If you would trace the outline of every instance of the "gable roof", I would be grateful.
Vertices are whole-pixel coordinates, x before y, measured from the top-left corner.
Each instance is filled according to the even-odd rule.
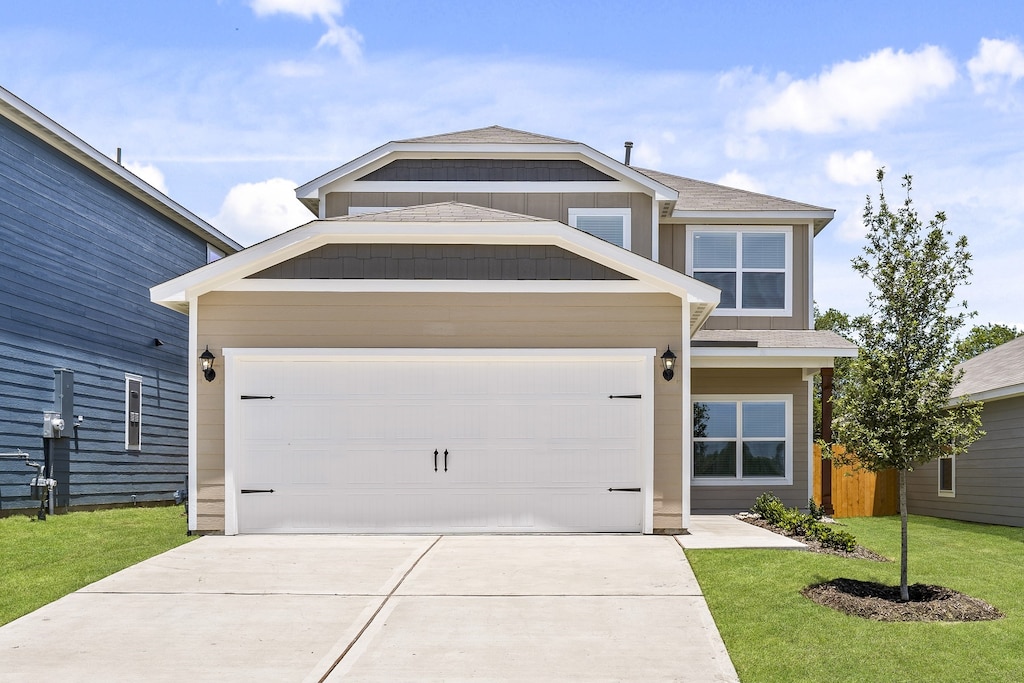
[[[574,141],[494,125],[487,127],[395,141],[406,143],[482,144],[552,144],[580,144]]]
[[[691,333],[698,330],[719,301],[720,292],[715,288],[560,222],[454,202],[447,202],[393,210],[376,214],[316,220],[183,275],[151,288],[151,300],[172,309],[186,312],[191,301],[208,292],[244,287],[266,290],[271,287],[294,287],[279,280],[244,280],[249,276],[327,244],[485,244],[546,245],[556,246],[627,275],[637,281],[614,285],[633,287],[637,291],[670,293],[689,303],[689,320]],[[307,291],[334,291],[330,287],[359,287],[359,291],[374,291],[367,287],[378,287],[380,291],[395,291],[395,281],[336,281],[312,280]],[[428,291],[434,280],[411,280],[402,285],[415,289],[409,291]],[[514,283],[495,281],[488,286],[512,288]],[[578,282],[578,286],[597,288],[609,284]]]
[[[759,214],[770,214],[774,217],[787,213],[790,217],[815,220],[815,235],[834,217],[834,210],[823,207],[679,176],[649,169],[636,168],[642,173],[678,191],[673,217],[701,218],[713,214],[742,219],[744,215],[753,217]]]
[[[965,361],[958,366],[964,373],[961,380],[951,393],[953,398],[968,396],[975,400],[991,400],[1024,395],[1024,337],[1019,337]]]
[[[520,222],[527,221],[546,222],[543,218],[452,201],[400,208],[369,214],[362,214],[335,217],[323,220],[341,222],[510,222]]]
[[[240,244],[224,234],[202,219],[103,154],[63,127],[4,88],[0,86],[0,115],[45,143],[161,214],[228,254],[234,253],[242,248]]]

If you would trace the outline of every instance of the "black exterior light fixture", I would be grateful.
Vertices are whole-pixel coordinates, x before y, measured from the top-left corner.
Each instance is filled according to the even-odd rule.
[[[207,344],[206,350],[199,357],[203,373],[206,381],[211,382],[215,379],[216,373],[213,368],[213,364],[216,357],[209,349]]]
[[[671,350],[669,346],[662,355],[661,358],[663,366],[663,378],[667,381],[671,381],[674,376],[674,369],[677,357]]]

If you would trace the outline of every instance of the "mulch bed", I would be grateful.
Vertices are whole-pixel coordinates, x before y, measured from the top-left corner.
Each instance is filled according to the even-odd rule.
[[[846,552],[835,548],[825,547],[817,540],[791,534],[785,530],[771,524],[759,517],[748,513],[742,513],[736,517],[749,524],[763,528],[778,534],[790,537],[803,543],[808,546],[808,551],[856,559],[863,559],[880,562],[889,562],[889,559],[863,546],[857,545],[853,552]]]
[[[999,610],[981,600],[941,586],[914,584],[909,586],[910,602],[900,602],[900,586],[890,586],[879,583],[839,578],[802,589],[801,594],[819,604],[855,616],[877,621],[894,622],[969,622],[995,620],[1004,616]]]
[[[852,579],[838,578],[804,588],[800,594],[823,606],[866,619],[888,622],[969,622],[995,620],[1004,616],[998,609],[981,600],[942,586],[915,584],[908,586],[910,601],[900,602],[900,587]],[[809,546],[807,551],[889,563],[889,559],[859,545],[850,553],[822,546],[815,540],[800,536],[794,536],[754,515],[747,513],[736,516],[743,521],[798,540]]]

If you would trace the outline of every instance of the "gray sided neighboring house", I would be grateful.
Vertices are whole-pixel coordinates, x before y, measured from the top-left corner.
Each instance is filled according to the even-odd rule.
[[[59,508],[167,500],[182,486],[187,472],[188,320],[149,301],[149,286],[206,264],[210,253],[234,253],[240,246],[9,92],[0,90],[0,453],[26,452],[36,461],[49,456],[58,485],[56,502]],[[34,507],[28,484],[33,471],[16,459],[0,459],[0,506],[3,512]],[[43,412],[55,409],[55,369],[73,371],[72,415],[85,417],[78,427],[70,416],[59,438],[43,438]],[[141,387],[138,436],[128,445],[128,379],[136,379]]]
[[[929,463],[912,473],[908,481],[908,507],[912,513],[968,521],[1024,527],[1024,450],[1021,445],[1024,434],[1024,336],[979,355],[961,364],[964,375],[954,392],[954,398],[967,397],[984,402],[982,421],[986,435],[971,446],[967,454]]]

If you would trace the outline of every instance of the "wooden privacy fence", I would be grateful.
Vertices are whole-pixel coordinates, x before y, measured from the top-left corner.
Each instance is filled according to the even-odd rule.
[[[863,470],[858,470],[851,466],[832,466],[831,479],[832,504],[835,518],[894,515],[899,513],[898,486],[898,471],[890,470],[874,473]],[[817,504],[822,504],[822,466],[828,467],[831,463],[827,461],[822,462],[820,444],[814,444],[814,499]],[[835,446],[834,450],[842,449],[842,446]]]

